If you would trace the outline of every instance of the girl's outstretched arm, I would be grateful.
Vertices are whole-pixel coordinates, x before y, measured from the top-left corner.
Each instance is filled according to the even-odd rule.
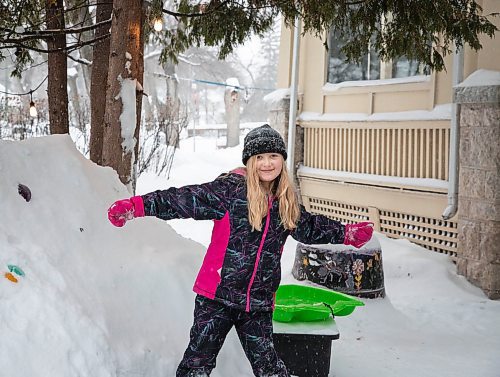
[[[146,216],[155,216],[162,219],[167,220],[179,218],[192,218],[196,220],[209,220],[220,219],[226,214],[227,188],[223,176],[212,182],[196,185],[191,185],[178,188],[172,187],[166,190],[160,190],[146,194],[142,196]]]
[[[307,244],[322,244],[331,243],[336,244],[344,242],[345,234],[345,226],[338,221],[334,220],[322,215],[315,215],[306,211],[305,207],[301,205],[300,208],[300,217],[298,221],[297,226],[291,233],[291,236],[298,241]]]
[[[111,223],[118,227],[122,227],[127,221],[138,217],[147,216],[154,216],[166,220],[178,218],[192,218],[198,220],[211,220],[220,219],[225,215],[228,199],[233,185],[227,180],[227,175],[220,175],[215,181],[198,185],[191,185],[178,188],[173,187],[166,190],[160,190],[146,194],[116,201],[108,210],[108,218]]]
[[[363,222],[355,224],[348,224],[344,225],[339,222],[322,215],[315,215],[308,213],[302,205],[301,207],[301,214],[296,228],[291,233],[292,237],[298,241],[308,244],[324,244],[328,243],[352,245],[359,248],[371,239],[373,232],[373,223],[369,222]]]

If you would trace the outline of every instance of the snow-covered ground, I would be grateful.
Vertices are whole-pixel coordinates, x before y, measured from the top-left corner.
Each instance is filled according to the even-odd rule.
[[[0,141],[0,358],[0,375],[21,377],[88,376],[159,377],[172,376],[188,341],[194,298],[191,288],[210,236],[211,223],[180,220],[166,222],[152,218],[134,220],[122,228],[115,228],[107,222],[106,210],[114,200],[130,196],[112,169],[98,167],[81,156],[68,136],[51,136],[19,142]],[[341,337],[333,345],[330,376],[417,377],[500,377],[500,302],[488,300],[481,291],[456,274],[455,267],[447,257],[421,248],[403,240],[392,240],[376,233],[382,246],[387,298],[364,301],[366,306],[357,308],[350,316],[336,318]],[[145,174],[138,181],[138,193],[167,187],[207,181],[241,164],[241,147],[215,150],[214,141],[197,137],[195,153],[192,139],[183,140],[176,156],[170,180]],[[252,376],[251,371],[235,335],[231,332],[219,356],[214,377]],[[283,255],[283,280],[290,282],[296,243],[290,238]],[[9,265],[16,265],[26,273],[16,284],[4,278]],[[19,183],[28,186],[33,194],[28,203],[17,192]]]

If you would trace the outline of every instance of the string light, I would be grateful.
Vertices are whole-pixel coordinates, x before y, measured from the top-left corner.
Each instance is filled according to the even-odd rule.
[[[160,32],[163,28],[163,22],[161,18],[157,18],[154,20],[154,24],[153,27],[155,31]]]
[[[35,104],[32,97],[32,92],[30,92],[30,102],[29,113],[31,117],[36,118],[38,114],[37,115],[37,110],[35,106]]]
[[[40,88],[45,81],[47,80],[48,76],[47,74],[45,77],[39,84],[35,89],[31,89],[29,92],[21,93],[14,93],[6,91],[1,91],[0,89],[0,93],[6,94],[8,96],[19,96],[30,95],[30,100],[29,115],[34,118],[38,116],[37,110],[34,102],[32,97],[32,93]]]

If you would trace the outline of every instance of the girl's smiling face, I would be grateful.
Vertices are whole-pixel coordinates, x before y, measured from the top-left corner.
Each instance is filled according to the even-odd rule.
[[[283,166],[283,158],[281,154],[277,153],[265,153],[256,155],[256,167],[259,178],[265,188],[270,189],[272,183],[280,174],[282,170]]]

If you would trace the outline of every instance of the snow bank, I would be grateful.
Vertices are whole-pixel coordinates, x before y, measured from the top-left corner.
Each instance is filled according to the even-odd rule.
[[[2,274],[0,282],[0,317],[3,340],[0,344],[0,364],[3,375],[30,377],[69,376],[172,376],[186,346],[192,321],[193,297],[191,287],[205,251],[201,246],[176,234],[166,222],[150,218],[130,223],[120,230],[108,224],[106,213],[108,207],[114,200],[130,196],[112,169],[98,167],[81,156],[68,136],[52,136],[20,142],[0,141],[0,205],[2,216],[0,227],[0,266]],[[26,275],[15,284],[4,278],[8,263],[22,267]],[[32,198],[28,203],[17,192],[18,182],[31,188]],[[241,362],[229,363],[227,370],[238,375]],[[229,351],[229,357],[236,359],[242,354]]]

